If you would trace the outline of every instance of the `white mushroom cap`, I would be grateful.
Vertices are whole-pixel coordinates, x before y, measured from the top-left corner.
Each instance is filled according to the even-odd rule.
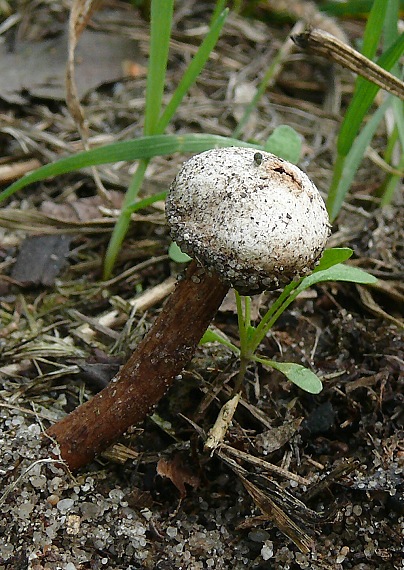
[[[266,289],[273,289],[295,278],[308,274],[321,256],[330,232],[329,218],[323,201],[317,189],[307,176],[296,166],[272,154],[249,148],[230,147],[210,150],[194,156],[185,163],[171,185],[166,204],[166,214],[172,237],[184,251],[209,270],[214,271],[227,283],[243,294],[253,294]]]

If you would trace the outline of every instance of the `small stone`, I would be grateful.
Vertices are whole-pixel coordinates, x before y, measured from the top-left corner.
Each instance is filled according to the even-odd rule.
[[[66,514],[73,506],[74,505],[74,501],[71,499],[61,499],[57,504],[57,508],[62,514]]]
[[[273,542],[269,540],[266,540],[261,550],[261,555],[264,561],[268,560],[272,557],[274,553],[273,546]]]
[[[251,541],[259,543],[263,543],[268,540],[270,535],[267,531],[260,529],[255,529],[251,531],[250,531],[248,535],[248,537]]]
[[[78,534],[80,530],[80,526],[81,518],[77,515],[68,515],[66,518],[66,533],[69,535],[76,535]]]
[[[112,489],[109,493],[109,497],[113,503],[119,504],[124,496],[124,494],[122,490],[120,489]]]
[[[177,536],[177,528],[170,526],[166,528],[166,531],[167,535],[171,538],[173,538]]]
[[[336,561],[337,564],[342,564],[350,550],[348,546],[343,546],[337,556]]]
[[[59,501],[60,501],[60,497],[59,496],[55,494],[52,494],[48,496],[46,500],[52,506],[56,506]]]

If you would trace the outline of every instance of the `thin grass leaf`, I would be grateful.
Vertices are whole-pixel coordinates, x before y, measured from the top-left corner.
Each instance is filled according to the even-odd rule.
[[[338,135],[337,146],[338,154],[345,157],[348,153],[359,130],[361,124],[373,101],[380,87],[360,77],[357,80],[355,93],[346,113]],[[404,51],[404,35],[403,33],[377,61],[378,65],[386,70],[390,70],[402,55]]]
[[[257,107],[259,102],[276,72],[283,57],[282,48],[274,57],[263,78],[250,102],[246,106],[243,115],[238,124],[233,132],[233,136],[237,138],[242,134],[244,127],[252,113]]]
[[[227,0],[217,0],[215,6],[212,16],[211,21],[212,24],[225,9],[227,2]]]
[[[385,0],[374,0],[366,25],[363,36],[362,48],[361,53],[370,59],[373,59],[379,44],[384,24],[388,2]]]
[[[396,175],[391,175],[387,180],[384,185],[383,191],[380,204],[382,207],[387,205],[391,203],[394,197],[394,195],[398,185],[401,184],[402,176],[398,174]],[[404,173],[404,153],[402,153],[400,160],[396,168],[400,171]]]
[[[400,0],[388,0],[387,5],[383,33],[383,38],[384,48],[386,49],[391,46],[398,37],[399,33],[398,27],[398,23],[400,16]]]
[[[227,8],[214,19],[208,33],[201,44],[197,52],[191,61],[172,97],[163,112],[156,127],[156,133],[162,133],[166,128],[189,89],[199,76],[216,44],[228,14],[229,10]]]
[[[95,165],[124,161],[132,161],[138,159],[145,159],[153,157],[174,154],[178,152],[185,153],[196,153],[215,148],[233,146],[253,148],[259,150],[264,150],[262,145],[249,143],[235,139],[216,135],[195,133],[182,135],[154,135],[111,144],[95,149],[91,149],[46,165],[26,175],[0,193],[0,202],[10,197],[17,191],[33,183]]]
[[[133,213],[141,209],[143,209],[159,201],[164,201],[167,195],[167,191],[162,191],[164,192],[157,193],[153,195],[146,198],[142,199],[131,205],[127,207],[128,212]]]
[[[144,132],[145,136],[156,134],[156,128],[161,112],[161,106],[165,83],[166,70],[167,66],[172,19],[174,4],[174,0],[152,0],[150,22],[151,22],[148,73],[147,78]]]
[[[404,102],[394,98],[392,104],[394,115],[394,122],[396,127],[398,131],[398,135],[400,143],[402,149],[404,149]]]
[[[330,187],[329,193],[326,202],[328,212],[331,221],[335,220],[341,208],[349,189],[350,188],[367,149],[373,137],[391,102],[391,95],[383,103],[372,116],[355,141],[346,157],[338,156],[334,168],[333,182]]]
[[[130,184],[126,192],[122,207],[117,221],[114,226],[107,248],[104,259],[103,276],[104,280],[110,279],[114,265],[119,252],[130,225],[132,209],[132,205],[135,203],[145,176],[149,159],[142,159],[139,162]]]
[[[321,3],[320,7],[319,7],[321,11],[331,15],[340,17],[361,16],[368,13],[371,9],[373,4],[373,0],[349,0],[345,1],[335,0],[331,0]]]
[[[164,5],[166,12],[163,16],[158,8],[162,0],[154,0],[152,13],[151,50],[149,65],[149,75],[153,76],[147,86],[146,109],[145,134],[162,134],[192,83],[196,80],[217,40],[226,17],[228,10],[212,20],[212,26],[206,38],[202,43],[165,110],[161,116],[161,103],[164,89],[165,77],[168,53],[172,13],[172,5]],[[150,158],[144,158],[140,161],[126,193],[122,209],[111,236],[104,260],[104,278],[110,277],[118,254],[130,224],[130,214],[139,194]]]

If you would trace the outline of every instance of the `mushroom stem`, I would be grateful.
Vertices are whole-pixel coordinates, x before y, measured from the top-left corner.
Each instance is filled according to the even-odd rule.
[[[129,427],[143,420],[164,395],[175,379],[192,357],[199,341],[218,309],[228,290],[228,285],[223,284],[216,275],[210,275],[192,261],[183,279],[178,282],[175,289],[149,332],[110,384],[89,401],[80,406],[46,431],[46,435],[58,444],[61,457],[73,471],[86,464],[123,434]]]

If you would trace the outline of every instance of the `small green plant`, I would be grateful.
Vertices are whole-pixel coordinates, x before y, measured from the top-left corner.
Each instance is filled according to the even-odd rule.
[[[384,159],[391,170],[382,186],[381,205],[390,203],[397,184],[402,176],[404,165],[404,103],[393,96],[388,96],[379,107],[369,118],[367,123],[359,134],[360,128],[379,90],[378,86],[358,76],[356,82],[353,97],[343,119],[337,139],[337,155],[334,166],[333,176],[327,199],[327,207],[331,221],[336,219],[366,151],[381,121],[388,112],[393,114],[395,126],[389,138]],[[397,63],[404,51],[404,34],[399,35],[398,28],[400,5],[399,0],[374,0],[369,16],[362,41],[362,54],[370,59],[374,59],[380,41],[383,36],[385,52],[377,59],[378,65],[388,70],[393,70],[398,76],[402,75]],[[397,164],[392,164],[392,150],[397,143],[400,147],[400,158]]]
[[[247,296],[241,296],[235,291],[236,298],[240,346],[236,346],[214,330],[208,328],[200,343],[218,342],[227,347],[240,359],[240,365],[237,384],[239,388],[243,380],[248,364],[252,362],[258,362],[279,371],[300,388],[310,393],[317,394],[322,390],[322,383],[320,379],[315,373],[299,364],[284,362],[278,362],[258,355],[257,350],[267,334],[286,309],[296,298],[301,292],[318,283],[329,281],[343,281],[364,284],[371,284],[376,282],[376,278],[361,269],[343,264],[353,253],[350,248],[332,248],[325,251],[318,265],[311,274],[297,281],[294,281],[287,285],[277,299],[268,310],[257,325],[253,325],[251,321],[251,298]]]

